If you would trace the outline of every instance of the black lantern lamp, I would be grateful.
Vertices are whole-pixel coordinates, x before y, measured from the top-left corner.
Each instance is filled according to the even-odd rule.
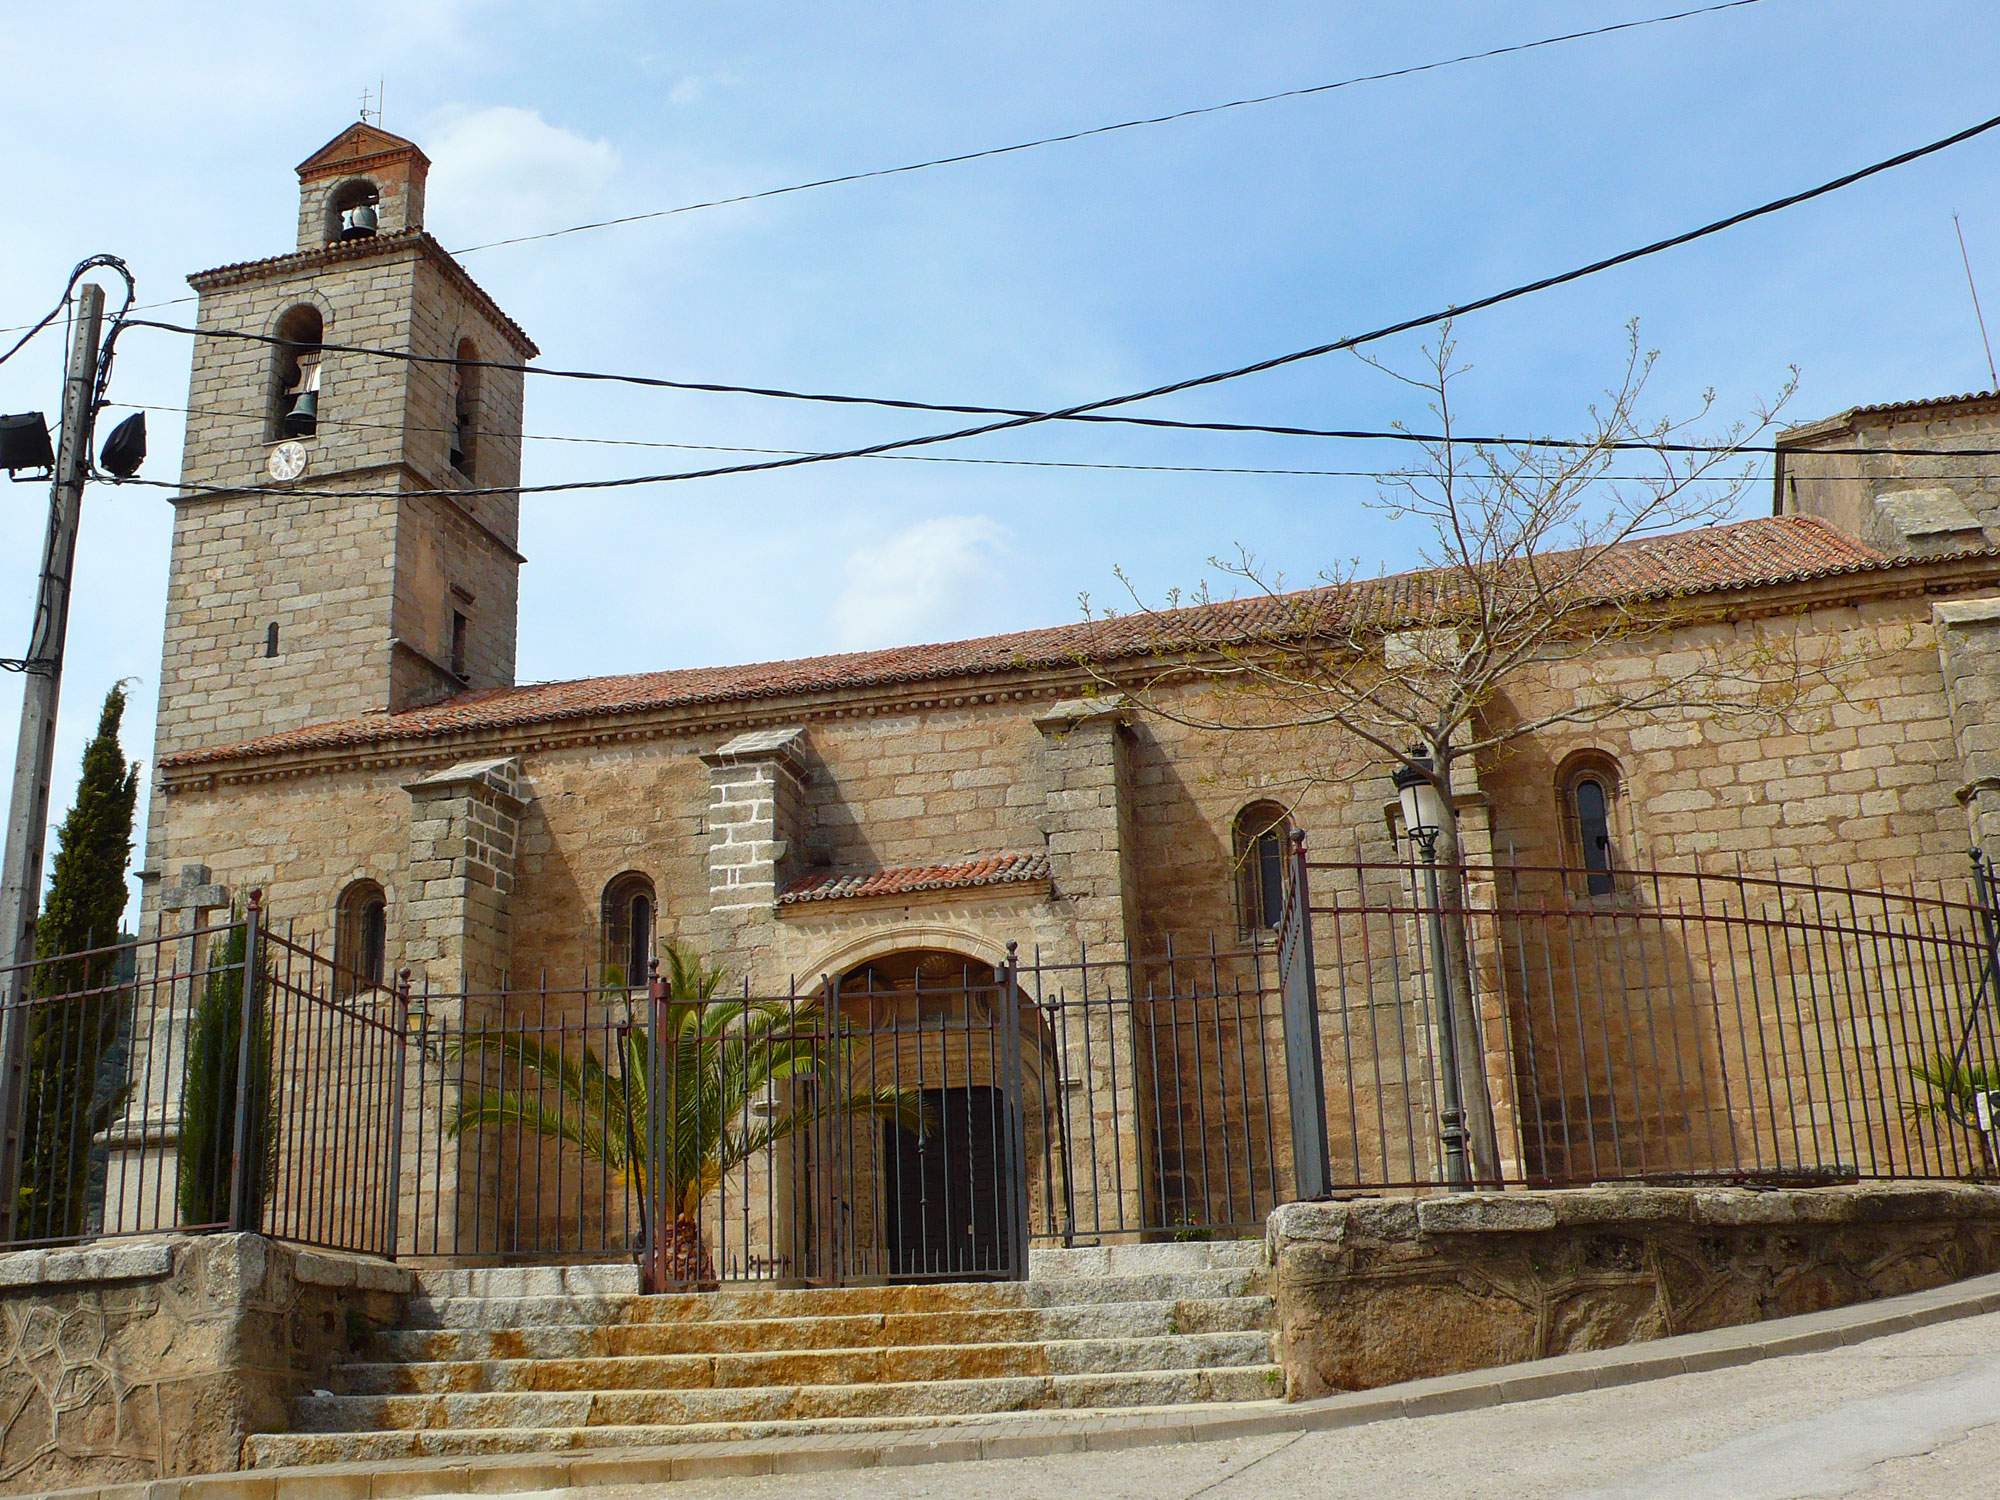
[[[1413,746],[1406,760],[1391,776],[1397,792],[1406,834],[1425,851],[1427,858],[1434,858],[1437,840],[1445,824],[1446,806],[1443,795],[1433,779],[1433,761],[1423,746]]]
[[[1392,775],[1407,834],[1422,860],[1426,896],[1425,921],[1429,970],[1437,1009],[1436,1021],[1442,1099],[1438,1119],[1441,1153],[1446,1186],[1455,1192],[1470,1187],[1469,1139],[1459,1067],[1459,1041],[1452,968],[1444,922],[1436,850],[1449,811],[1445,796],[1434,780],[1434,762],[1426,747],[1414,745]]]

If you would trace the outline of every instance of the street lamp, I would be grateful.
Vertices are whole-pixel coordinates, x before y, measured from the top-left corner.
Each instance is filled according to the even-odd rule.
[[[1405,832],[1424,863],[1427,900],[1426,931],[1437,998],[1440,1067],[1443,1097],[1440,1118],[1440,1137],[1447,1184],[1455,1191],[1470,1188],[1465,1119],[1459,1075],[1455,1005],[1443,925],[1436,849],[1450,808],[1436,780],[1432,759],[1424,746],[1414,746],[1392,776],[1401,807]]]

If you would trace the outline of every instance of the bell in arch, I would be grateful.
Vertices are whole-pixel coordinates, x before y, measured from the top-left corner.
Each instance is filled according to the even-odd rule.
[[[377,233],[379,219],[376,204],[365,202],[342,211],[342,239],[369,238]]]
[[[299,361],[298,378],[286,393],[293,399],[281,422],[283,434],[288,437],[312,436],[316,431],[321,368],[318,355],[302,355]]]

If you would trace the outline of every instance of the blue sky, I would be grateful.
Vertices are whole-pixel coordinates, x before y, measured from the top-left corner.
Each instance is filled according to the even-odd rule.
[[[1697,223],[1936,137],[1993,112],[2000,43],[1988,0],[1768,0],[1716,16],[1041,151],[471,255],[466,265],[558,365],[1035,407],[1062,405],[1258,358],[1464,299]],[[922,6],[368,0],[317,10],[184,2],[95,6],[85,53],[58,7],[21,7],[0,37],[0,141],[8,142],[0,325],[39,315],[83,254],[123,253],[148,301],[184,293],[187,272],[291,248],[297,163],[354,117],[360,91],[386,80],[386,123],[432,155],[429,226],[450,246],[1331,79],[1677,7],[1664,0],[1528,3]],[[1075,618],[1080,594],[1115,599],[1118,565],[1152,592],[1199,582],[1207,556],[1243,545],[1293,579],[1356,559],[1365,570],[1406,564],[1420,539],[1367,509],[1368,479],[1165,475],[869,462],[525,504],[522,680],[743,660],[994,631]],[[1651,408],[1681,414],[1712,386],[1723,416],[1743,415],[1801,369],[1790,418],[1988,384],[1949,216],[1958,209],[1992,308],[2000,312],[2000,139],[1987,138],[1773,220],[1460,323],[1465,416],[1503,431],[1571,431],[1617,368],[1628,318],[1661,353]],[[59,816],[99,700],[114,679],[136,679],[127,747],[148,757],[170,526],[162,492],[95,488],[86,505],[56,789]],[[932,429],[924,416],[530,381],[528,432],[813,449]],[[1346,355],[1156,403],[1161,414],[1368,428],[1424,415],[1408,392]],[[964,446],[965,454],[1163,463],[1379,468],[1392,449],[1294,439],[1044,427]],[[29,486],[0,490],[0,655],[25,638],[45,497]],[[528,482],[694,467],[704,455],[538,441],[527,444]],[[186,399],[186,341],[137,331],[122,344],[113,398],[178,406]],[[0,370],[0,411],[56,406],[61,340],[46,336]],[[150,478],[177,474],[179,419],[153,415]],[[19,683],[6,679],[0,705],[10,743]]]

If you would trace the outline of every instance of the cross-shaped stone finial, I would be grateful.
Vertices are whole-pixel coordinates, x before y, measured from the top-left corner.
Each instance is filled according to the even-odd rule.
[[[209,867],[199,864],[189,864],[182,867],[174,883],[163,891],[160,899],[163,910],[194,912],[198,919],[200,912],[228,906],[230,898],[228,887],[213,882]]]

